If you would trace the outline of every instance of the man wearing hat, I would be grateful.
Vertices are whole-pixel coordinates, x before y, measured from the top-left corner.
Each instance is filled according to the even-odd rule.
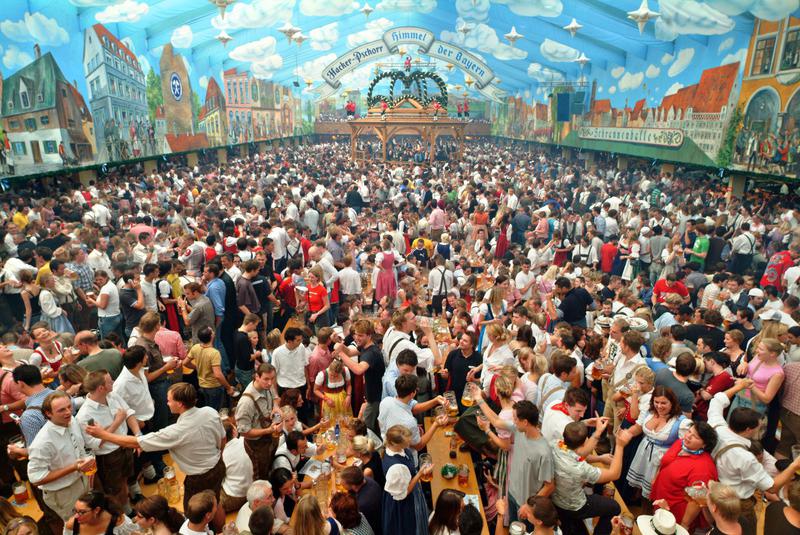
[[[640,515],[636,521],[639,530],[642,535],[688,535],[688,531],[682,526],[678,524],[673,514],[669,511],[665,509],[659,509],[652,515]]]

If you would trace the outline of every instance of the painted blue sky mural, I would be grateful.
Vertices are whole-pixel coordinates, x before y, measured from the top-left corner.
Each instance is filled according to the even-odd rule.
[[[798,10],[798,0],[651,0],[642,4],[640,0],[378,0],[371,4],[349,0],[62,0],[5,0],[0,28],[0,50],[3,75],[8,76],[33,59],[33,43],[38,43],[44,52],[51,51],[68,80],[76,80],[82,92],[86,90],[82,64],[84,30],[97,22],[103,24],[135,53],[145,72],[157,65],[164,45],[170,43],[185,59],[193,87],[203,90],[212,76],[232,67],[251,71],[258,78],[288,83],[296,78],[320,83],[320,69],[348,49],[380,37],[387,29],[397,26],[419,26],[433,31],[439,39],[464,46],[486,60],[501,80],[499,87],[509,93],[542,94],[541,82],[585,76],[598,81],[598,97],[610,98],[614,106],[622,106],[633,90],[644,88],[652,103],[696,81],[703,69],[743,59],[755,19],[779,20]],[[369,66],[349,75],[346,86],[364,87],[370,76]],[[661,15],[643,24],[643,32],[628,15],[645,9]],[[289,39],[279,31],[287,22],[300,29],[299,39]],[[512,45],[505,37],[513,28],[523,36]],[[564,28],[574,21],[583,26],[572,35]],[[590,61],[583,66],[575,61],[583,54]],[[456,84],[464,81],[461,74],[452,75]],[[228,4],[223,17],[217,6]]]
[[[514,136],[566,141],[571,131],[585,130],[574,135],[614,140],[619,132],[585,128],[683,128],[682,136],[696,143],[698,163],[716,162],[718,151],[730,152],[708,125],[723,131],[741,106],[746,135],[769,135],[797,128],[800,102],[800,0],[5,0],[0,18],[0,71],[4,81],[2,109],[3,142],[25,166],[114,160],[313,132],[315,117],[342,107],[345,101],[325,98],[358,90],[362,100],[378,63],[403,61],[396,53],[404,52],[426,68],[433,67],[458,98],[493,101],[486,114],[513,99],[532,108],[537,119]],[[572,112],[571,128],[538,124],[545,117],[554,118],[554,88],[563,83],[581,88],[585,106]],[[29,94],[30,84],[57,83],[66,101],[48,101],[46,93]],[[397,48],[387,40],[391,31],[404,27],[412,37]],[[65,120],[65,106],[72,110],[72,119]],[[330,74],[335,63],[340,74]],[[704,122],[693,117],[704,112]]]

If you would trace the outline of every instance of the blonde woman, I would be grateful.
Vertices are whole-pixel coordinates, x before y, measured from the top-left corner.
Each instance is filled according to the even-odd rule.
[[[314,494],[307,494],[300,499],[296,506],[294,514],[294,535],[326,535],[330,534],[335,523],[333,520],[326,520],[323,516],[321,507],[317,498]]]
[[[746,378],[752,382],[748,388],[738,392],[732,401],[728,415],[737,407],[744,407],[751,408],[761,413],[763,417],[767,417],[769,405],[778,394],[785,378],[783,367],[778,359],[785,349],[777,338],[764,338],[757,342],[754,358],[747,364],[747,371]],[[770,415],[764,434],[764,440],[765,446],[774,441],[774,434],[777,424],[777,417]]]
[[[662,258],[664,266],[659,278],[664,278],[669,274],[677,273],[683,258],[683,249],[680,240],[680,235],[676,234],[672,238],[669,244],[662,250]]]
[[[504,366],[516,364],[514,356],[512,351],[508,344],[510,340],[509,333],[501,323],[492,323],[486,328],[486,333],[489,343],[486,349],[483,353],[483,362],[478,366],[470,370],[467,375],[467,381],[473,381],[478,374],[481,374],[482,389],[488,391],[492,379],[497,371]]]
[[[509,279],[504,275],[500,275],[495,279],[495,284],[486,294],[483,301],[478,308],[478,319],[477,323],[480,330],[480,336],[478,344],[478,349],[482,351],[488,346],[488,341],[486,338],[486,326],[494,324],[502,325],[507,309],[506,295],[509,289]]]
[[[381,458],[375,446],[375,442],[371,438],[360,435],[352,437],[351,446],[351,453],[360,464],[363,470],[365,477],[372,477],[382,488],[385,483],[385,479],[381,463]]]
[[[418,472],[410,447],[411,433],[407,428],[401,425],[394,425],[386,431],[385,452],[382,463],[385,479],[382,515],[384,534],[404,534],[428,535],[428,510],[419,480],[423,473],[430,473],[432,467],[428,466]]]
[[[559,267],[554,264],[547,269],[544,274],[538,276],[537,279],[536,286],[540,299],[544,301],[547,295],[551,293],[555,286],[555,281],[558,276]]]
[[[497,482],[500,495],[505,497],[507,490],[508,471],[513,433],[507,429],[497,428],[495,432],[489,433],[489,419],[477,418],[478,425],[483,431],[488,433],[490,439],[498,449],[498,461],[495,468],[494,478]],[[499,375],[495,381],[494,388],[501,408],[496,417],[508,422],[513,422],[513,404],[512,396],[514,392],[516,380],[504,375]],[[473,388],[473,397],[481,395],[475,386]],[[479,406],[483,408],[487,405],[483,403]]]
[[[538,382],[540,377],[547,372],[548,364],[546,357],[542,354],[536,353],[530,348],[523,348],[519,353],[517,357],[521,367],[525,373],[520,377],[520,382],[526,399],[534,403],[538,397]]]

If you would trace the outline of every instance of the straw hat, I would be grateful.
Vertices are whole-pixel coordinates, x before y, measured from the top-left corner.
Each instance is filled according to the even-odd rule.
[[[688,531],[677,523],[673,514],[665,509],[659,509],[652,515],[642,515],[637,518],[637,524],[642,535],[688,535]]]

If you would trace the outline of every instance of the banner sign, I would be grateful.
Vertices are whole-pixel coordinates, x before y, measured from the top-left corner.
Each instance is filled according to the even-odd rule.
[[[650,145],[674,148],[681,147],[684,141],[684,134],[682,130],[678,129],[644,128],[626,127],[627,128],[607,127],[599,127],[583,126],[578,129],[578,137],[582,139],[608,141]]]
[[[329,96],[342,86],[341,78],[348,73],[370,62],[399,53],[400,45],[412,45],[419,47],[419,52],[452,64],[468,74],[475,80],[475,89],[492,100],[499,100],[505,94],[496,87],[489,85],[496,76],[486,63],[473,54],[456,45],[438,40],[430,30],[417,27],[405,26],[387,30],[381,39],[363,44],[345,53],[323,68],[322,77],[326,85],[315,89],[319,99]]]

